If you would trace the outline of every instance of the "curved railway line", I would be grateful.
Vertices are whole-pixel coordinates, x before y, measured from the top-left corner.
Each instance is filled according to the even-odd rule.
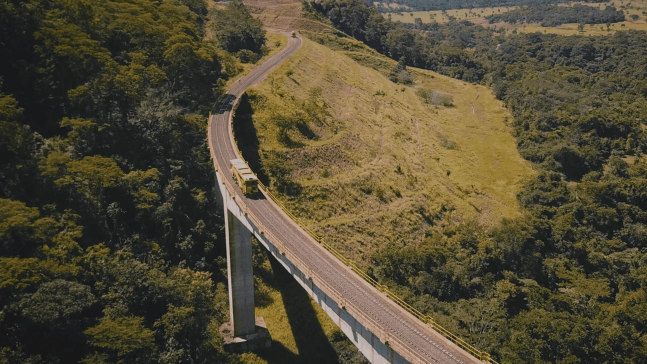
[[[240,158],[231,129],[231,116],[237,101],[248,87],[257,84],[270,72],[300,48],[302,39],[288,36],[288,43],[285,48],[232,85],[228,93],[221,98],[210,117],[208,126],[209,146],[216,171],[221,171],[220,177],[225,187],[250,219],[288,257],[319,287],[348,311],[363,325],[372,329],[373,334],[389,345],[410,363],[473,363],[490,362],[489,356],[483,357],[484,353],[471,351],[473,355],[462,349],[434,330],[430,326],[398,305],[386,294],[370,284],[353,269],[329,252],[277,205],[265,188],[261,188],[264,195],[250,199],[244,196],[233,180],[228,168],[230,159]]]

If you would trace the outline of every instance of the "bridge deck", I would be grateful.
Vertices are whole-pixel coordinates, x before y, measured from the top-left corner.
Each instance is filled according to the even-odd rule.
[[[246,198],[238,187],[234,187],[236,201],[245,205],[248,211],[273,235],[315,275],[339,293],[346,304],[361,312],[361,316],[368,318],[379,326],[382,331],[373,334],[389,337],[391,343],[397,341],[400,347],[406,347],[412,352],[406,353],[397,352],[410,362],[435,363],[480,363],[480,361],[460,349],[422,322],[395,304],[382,293],[377,290],[329,253],[285,215],[270,198]],[[245,89],[261,81],[264,76],[299,49],[302,39],[289,37],[288,45],[279,53],[252,71],[232,86],[229,92],[216,107],[209,124],[210,144],[211,151],[224,182],[232,186],[236,186],[228,170],[230,159],[240,158],[234,147],[231,138],[229,119],[235,100],[243,94]]]

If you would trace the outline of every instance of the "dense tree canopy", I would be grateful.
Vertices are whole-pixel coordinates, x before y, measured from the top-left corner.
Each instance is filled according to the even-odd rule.
[[[625,16],[623,11],[616,10],[614,6],[607,6],[604,10],[590,6],[576,4],[572,6],[542,5],[533,5],[509,11],[502,14],[495,14],[485,17],[490,24],[501,22],[514,23],[539,23],[545,27],[553,27],[569,23],[592,24],[607,24],[625,21]]]
[[[376,5],[376,9],[380,12],[385,13],[401,11],[401,12],[410,11],[429,11],[459,9],[467,9],[504,6],[504,7],[528,5],[533,4],[546,4],[569,3],[572,1],[564,0],[441,0],[437,1],[423,0],[392,0],[388,1],[365,1],[369,6]],[[596,0],[587,2],[604,2]]]
[[[223,221],[214,203],[213,174],[205,138],[206,115],[221,92],[223,83],[239,69],[225,66],[232,60],[215,42],[203,40],[207,11],[205,2],[198,0],[151,1],[147,0],[121,1],[0,0],[0,89],[0,362],[27,362],[40,363],[73,362],[98,363],[123,362],[187,363],[212,362],[226,355],[219,350],[217,327],[226,318],[215,301],[216,282],[224,279],[215,258],[222,254],[219,238]]]
[[[218,12],[214,26],[218,38],[223,48],[230,52],[238,52],[244,50],[248,50],[256,53],[260,53],[265,41],[265,31],[261,22],[253,18],[243,3],[237,0],[232,0],[227,6],[225,10]]]

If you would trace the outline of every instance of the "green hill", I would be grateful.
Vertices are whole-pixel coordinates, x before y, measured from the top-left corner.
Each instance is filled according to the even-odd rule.
[[[277,69],[257,88],[248,91],[253,123],[258,144],[240,146],[253,165],[256,152],[273,190],[277,191],[287,207],[327,240],[353,258],[364,260],[377,248],[391,242],[403,245],[416,244],[423,239],[428,229],[474,219],[486,226],[496,225],[502,218],[519,216],[520,212],[515,197],[521,185],[533,175],[531,168],[518,154],[515,143],[505,123],[510,116],[486,87],[473,85],[424,70],[410,69],[415,82],[408,86],[390,81],[387,73],[397,64],[353,40],[309,33],[316,41],[305,39],[302,49]],[[243,107],[238,112],[236,129],[244,128],[249,111]],[[428,103],[427,99],[444,100],[447,105]]]

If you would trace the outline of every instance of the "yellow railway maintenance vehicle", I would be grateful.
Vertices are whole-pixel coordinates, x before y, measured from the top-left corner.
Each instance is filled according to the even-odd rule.
[[[251,195],[259,192],[258,187],[258,180],[256,176],[242,159],[234,159],[230,161],[232,177],[239,186],[245,195]]]

